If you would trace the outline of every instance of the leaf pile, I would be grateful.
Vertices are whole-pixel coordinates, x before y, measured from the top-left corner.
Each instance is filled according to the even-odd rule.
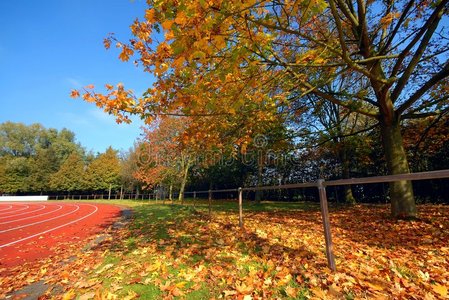
[[[52,273],[51,278],[62,285],[59,292],[49,291],[48,296],[64,299],[129,299],[139,298],[146,299],[208,299],[212,298],[247,299],[289,298],[296,299],[358,299],[363,298],[386,299],[447,299],[449,282],[449,208],[442,206],[420,206],[421,219],[416,221],[398,221],[388,218],[388,208],[384,206],[358,206],[331,211],[331,221],[337,268],[337,272],[333,273],[327,268],[321,219],[319,210],[271,211],[245,211],[245,229],[240,230],[235,212],[226,211],[214,212],[211,221],[203,213],[176,206],[153,206],[137,207],[134,220],[129,228],[117,232],[115,237],[89,253],[80,254],[78,260]]]

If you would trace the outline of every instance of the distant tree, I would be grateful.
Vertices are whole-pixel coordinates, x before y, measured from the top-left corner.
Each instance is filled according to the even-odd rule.
[[[137,143],[134,147],[125,152],[122,152],[120,156],[120,180],[125,190],[132,192],[135,190],[136,192],[136,197],[137,197],[142,187],[142,183],[134,177],[134,173],[138,171],[138,156],[136,152]]]
[[[0,190],[11,193],[22,192],[42,192],[50,189],[50,179],[70,154],[74,152],[83,153],[84,151],[79,144],[75,142],[75,137],[74,133],[66,129],[58,130],[52,128],[48,129],[44,128],[41,124],[26,125],[21,123],[5,122],[0,125],[0,153],[3,175],[0,181]]]
[[[29,157],[35,154],[37,148],[45,146],[45,128],[39,124],[33,124],[29,126],[22,123],[5,122],[5,123],[0,124],[0,156]]]
[[[38,149],[35,156],[29,159],[30,164],[29,185],[30,191],[37,192],[47,191],[50,190],[50,179],[53,174],[59,170],[60,163],[56,154],[52,147],[46,149]]]
[[[146,130],[144,135],[138,148],[139,162],[139,169],[135,174],[136,178],[140,180],[150,187],[154,187],[158,185],[167,185],[171,191],[175,187],[179,187],[179,199],[182,203],[185,187],[188,179],[188,175],[193,163],[193,148],[183,140],[187,119],[176,117],[166,117],[161,119],[157,126]]]
[[[87,167],[85,174],[85,188],[89,190],[98,191],[105,191],[111,188],[115,190],[120,187],[120,162],[116,151],[110,147],[103,153],[98,155]]]
[[[29,190],[29,182],[28,177],[30,173],[29,158],[25,157],[16,157],[10,158],[2,157],[0,160],[0,192],[10,193],[25,192]]]
[[[58,171],[51,176],[50,183],[50,188],[55,191],[65,191],[70,192],[84,190],[85,186],[84,176],[85,172],[85,164],[80,154],[76,152],[72,152],[68,157],[63,163]]]

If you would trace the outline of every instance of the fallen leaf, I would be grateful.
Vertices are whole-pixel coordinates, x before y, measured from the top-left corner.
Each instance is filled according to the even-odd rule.
[[[433,291],[441,296],[441,297],[446,298],[448,295],[448,291],[447,287],[439,284],[437,284],[432,286]]]

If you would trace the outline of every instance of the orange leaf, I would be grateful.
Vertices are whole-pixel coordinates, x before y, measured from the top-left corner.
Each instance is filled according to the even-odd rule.
[[[437,285],[432,286],[433,291],[441,296],[441,297],[446,298],[448,295],[448,291],[447,287],[439,284],[435,284]]]
[[[80,97],[80,94],[78,90],[72,90],[70,96],[72,98],[76,98]]]

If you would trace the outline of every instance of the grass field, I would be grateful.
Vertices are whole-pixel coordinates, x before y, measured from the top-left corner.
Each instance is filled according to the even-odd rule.
[[[150,204],[139,201],[110,201],[114,203],[132,207],[134,214],[129,226],[112,232],[112,236],[96,248],[78,255],[78,259],[72,263],[47,273],[48,281],[61,285],[59,295],[65,299],[158,299],[162,298],[197,299],[225,298],[238,299],[264,299],[271,298],[294,299],[322,298],[355,299],[373,298],[444,299],[447,295],[447,288],[449,276],[449,249],[448,244],[449,208],[444,206],[420,206],[421,219],[417,221],[397,221],[390,219],[388,206],[361,206],[331,209],[331,220],[337,265],[337,272],[333,273],[327,268],[319,205],[307,203],[267,203],[246,206],[244,213],[244,229],[239,229],[236,203],[214,201],[212,219],[208,218],[208,207],[206,202],[193,206]]]

